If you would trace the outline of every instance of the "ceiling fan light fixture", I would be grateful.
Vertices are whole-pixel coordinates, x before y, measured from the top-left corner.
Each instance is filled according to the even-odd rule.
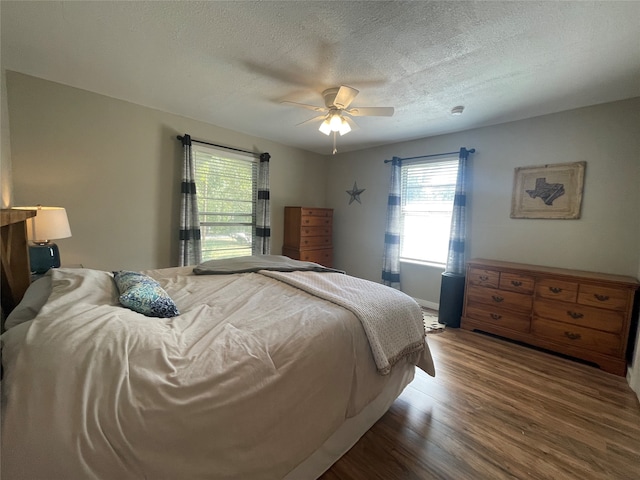
[[[312,110],[321,114],[298,124],[301,125],[313,122],[320,121],[319,131],[329,137],[333,132],[334,154],[336,153],[336,140],[337,134],[345,135],[355,129],[358,129],[358,125],[352,120],[351,116],[392,116],[394,113],[394,107],[367,107],[349,108],[358,93],[357,89],[343,85],[339,87],[326,89],[322,94],[324,99],[325,107],[286,101],[280,102]]]
[[[341,128],[340,126],[339,132],[341,136],[346,134],[350,132],[351,131],[351,127],[345,119],[343,117],[341,124]]]
[[[339,113],[335,113],[330,116],[329,124],[330,124],[331,131],[337,132],[341,130],[342,124],[345,122]]]
[[[331,132],[332,131],[329,119],[327,117],[321,124],[319,128],[319,131],[328,136]]]

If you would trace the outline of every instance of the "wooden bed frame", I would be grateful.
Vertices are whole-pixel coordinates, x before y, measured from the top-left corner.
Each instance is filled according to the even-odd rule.
[[[0,230],[1,238],[0,248],[1,266],[1,303],[3,319],[17,306],[31,282],[31,276],[29,264],[28,243],[26,229],[26,220],[36,215],[36,211],[7,209],[1,209],[1,226]]]

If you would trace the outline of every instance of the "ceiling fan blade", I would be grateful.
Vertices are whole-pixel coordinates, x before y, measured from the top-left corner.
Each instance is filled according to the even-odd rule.
[[[282,101],[280,103],[308,109],[313,111],[320,112],[326,112],[329,110],[325,107],[323,107],[300,103],[288,101]]]
[[[337,93],[333,103],[337,108],[342,109],[346,109],[351,103],[355,98],[358,95],[359,91],[351,87],[342,85],[339,89]]]
[[[393,116],[394,112],[394,107],[357,107],[344,111],[348,114],[354,116]]]
[[[326,115],[321,115],[314,117],[297,124],[295,125],[298,126],[313,122],[313,121],[324,120],[326,117]]]

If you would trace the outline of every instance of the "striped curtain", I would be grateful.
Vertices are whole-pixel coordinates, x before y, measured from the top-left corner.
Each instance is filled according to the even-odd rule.
[[[392,161],[390,182],[388,199],[383,258],[382,280],[383,284],[400,290],[400,239],[401,217],[401,203],[400,199],[401,185],[401,160],[397,157],[393,157]]]
[[[469,151],[464,147],[460,149],[459,158],[459,162],[450,232],[449,246],[445,273],[465,274],[465,267],[466,261],[465,257],[466,243],[466,167]]]
[[[179,266],[195,265],[201,263],[201,236],[196,191],[193,155],[192,156],[191,137],[186,134],[182,137],[183,151],[183,168],[181,190],[180,231],[180,251]]]
[[[259,163],[257,185],[256,218],[255,235],[253,240],[252,255],[270,255],[270,201],[269,178],[269,167],[270,153],[261,153]]]

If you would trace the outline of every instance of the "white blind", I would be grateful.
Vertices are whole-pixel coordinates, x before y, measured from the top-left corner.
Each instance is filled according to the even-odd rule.
[[[454,157],[435,161],[409,163],[401,167],[401,258],[440,264],[446,264],[451,219],[458,167],[458,157]]]
[[[257,190],[257,163],[255,157],[230,152],[200,145],[192,145],[194,157],[196,184],[202,239],[202,260],[251,255],[251,251],[255,221]]]

